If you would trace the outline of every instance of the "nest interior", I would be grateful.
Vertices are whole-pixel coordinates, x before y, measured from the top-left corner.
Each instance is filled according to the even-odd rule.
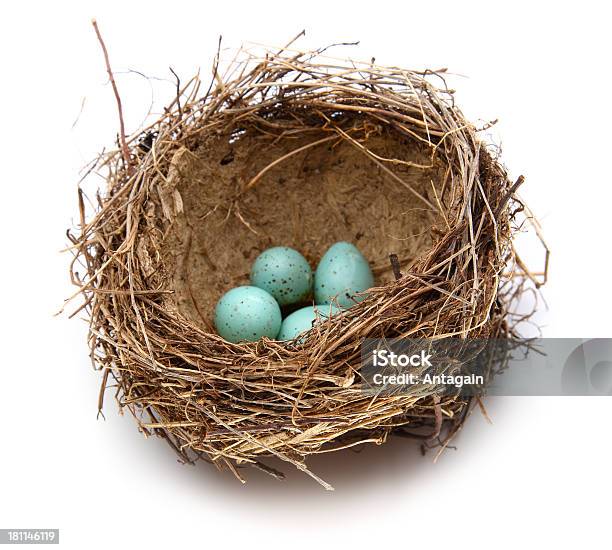
[[[167,279],[180,313],[212,332],[212,315],[216,302],[224,292],[237,285],[248,284],[250,267],[259,253],[271,246],[290,246],[302,252],[314,268],[324,251],[334,242],[347,241],[355,243],[370,261],[379,285],[384,285],[394,278],[388,255],[395,254],[401,267],[408,268],[433,242],[432,230],[444,221],[435,205],[437,195],[444,195],[444,177],[449,175],[442,161],[432,158],[428,148],[380,124],[375,125],[359,116],[336,117],[335,123],[379,158],[395,159],[395,164],[387,168],[394,177],[373,162],[360,147],[324,129],[325,119],[320,115],[318,128],[314,118],[311,126],[300,127],[296,121],[280,114],[274,119],[275,127],[262,129],[257,124],[243,125],[228,132],[210,137],[192,151],[181,149],[175,156],[166,194],[180,197],[181,211],[171,210],[172,227],[162,245],[164,265],[170,275]]]
[[[142,431],[162,436],[186,462],[203,458],[243,479],[243,466],[252,465],[278,478],[283,475],[266,461],[269,456],[294,465],[327,488],[332,487],[307,467],[307,456],[367,443],[383,443],[391,433],[418,439],[429,445],[445,445],[460,428],[473,400],[438,395],[436,387],[373,399],[360,387],[361,343],[364,337],[465,337],[504,336],[513,330],[508,315],[509,300],[518,293],[522,265],[511,244],[514,213],[522,208],[501,165],[457,107],[442,72],[421,72],[334,60],[312,53],[284,50],[259,56],[243,52],[222,73],[216,60],[213,80],[205,93],[197,77],[180,88],[175,99],[155,125],[127,139],[123,147],[101,156],[90,169],[104,172],[107,183],[89,212],[83,191],[79,191],[81,224],[71,239],[76,255],[70,271],[89,321],[91,357],[102,373],[101,408],[106,386],[114,380],[119,405],[134,414]],[[341,239],[356,243],[371,262],[378,281],[366,299],[342,314],[315,326],[301,345],[264,339],[254,343],[231,344],[216,335],[210,324],[214,304],[224,291],[248,280],[249,267],[259,252],[272,245],[290,245],[303,252],[313,267],[328,245]],[[396,254],[400,264],[391,269],[389,254]],[[514,272],[511,291],[506,271]]]

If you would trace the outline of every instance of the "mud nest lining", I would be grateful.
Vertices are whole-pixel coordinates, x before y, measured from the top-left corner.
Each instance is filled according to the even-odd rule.
[[[79,191],[81,224],[71,239],[76,253],[71,272],[90,324],[89,342],[94,365],[103,372],[100,409],[105,388],[115,379],[119,404],[133,413],[143,433],[163,436],[186,463],[201,458],[232,471],[241,480],[244,465],[252,465],[277,477],[282,475],[265,461],[273,456],[296,466],[330,489],[330,485],[307,468],[306,457],[366,443],[382,444],[391,433],[421,439],[428,445],[445,445],[461,426],[474,400],[437,395],[436,390],[373,398],[362,391],[360,344],[364,338],[507,337],[512,331],[507,305],[523,288],[516,275],[523,267],[512,246],[513,217],[522,207],[502,165],[457,108],[442,71],[419,72],[335,60],[313,53],[285,50],[260,56],[242,52],[221,76],[217,59],[208,91],[196,77],[178,90],[176,99],[157,122],[127,140],[127,146],[101,156],[91,170],[106,170],[107,189],[99,193],[93,211],[88,211],[83,191]],[[268,246],[285,245],[302,251],[313,267],[327,247],[340,239],[355,243],[370,261],[377,281],[367,298],[341,315],[315,326],[301,345],[264,339],[254,343],[230,344],[212,329],[213,304],[231,287],[248,282],[249,265]]]

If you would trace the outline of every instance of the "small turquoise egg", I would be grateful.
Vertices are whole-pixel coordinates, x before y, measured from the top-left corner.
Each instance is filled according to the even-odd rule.
[[[223,295],[217,304],[215,311],[214,323],[219,335],[230,342],[236,343],[242,341],[256,341],[264,336],[275,339],[279,332],[282,320],[280,308],[275,299],[265,290],[252,286],[241,286],[232,289]]]
[[[334,305],[326,304],[315,306],[307,306],[296,311],[287,316],[283,321],[277,339],[283,341],[292,340],[301,334],[311,329],[317,317],[317,312],[321,320],[328,318],[332,315],[337,313],[341,310]]]
[[[281,306],[297,303],[306,299],[312,290],[313,277],[311,268],[306,259],[296,250],[286,247],[274,247],[266,250],[258,256],[252,267],[250,276],[251,284],[267,291],[276,299]]]
[[[356,293],[362,292],[374,286],[374,278],[368,262],[355,246],[347,242],[338,242],[331,246],[323,256],[316,270],[314,279],[315,293],[315,301],[320,304],[331,303],[332,299],[336,298],[338,304],[343,307],[349,307],[357,301],[363,300],[364,296],[356,297]]]

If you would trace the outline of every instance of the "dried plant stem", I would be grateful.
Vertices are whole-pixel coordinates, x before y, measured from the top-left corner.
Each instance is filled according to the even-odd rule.
[[[120,144],[124,161],[129,175],[133,174],[133,169],[126,139],[125,127],[123,115],[121,98],[117,87],[113,72],[111,68],[108,52],[104,41],[101,35],[96,19],[92,19],[92,24],[103,52],[106,68],[109,78],[115,97],[117,105],[119,120],[119,125],[120,129],[119,134]]]

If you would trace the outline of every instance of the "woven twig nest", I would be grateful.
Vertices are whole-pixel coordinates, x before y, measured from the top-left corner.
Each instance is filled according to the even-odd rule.
[[[90,321],[90,347],[95,365],[104,372],[102,390],[115,379],[119,404],[133,412],[143,432],[162,435],[186,462],[202,457],[241,476],[238,466],[252,465],[278,476],[265,460],[273,456],[296,466],[329,487],[306,467],[306,457],[367,442],[381,444],[393,433],[442,444],[460,428],[472,400],[428,394],[371,397],[360,389],[360,344],[365,337],[505,337],[512,329],[506,318],[510,290],[508,268],[516,276],[512,221],[517,204],[506,172],[457,107],[441,72],[420,72],[339,61],[315,54],[284,51],[235,59],[223,76],[217,70],[207,92],[196,78],[180,89],[174,102],[154,125],[127,140],[128,158],[121,148],[101,156],[96,165],[107,169],[108,188],[98,195],[95,211],[89,215],[81,192],[81,232],[73,238],[77,254],[72,271]],[[216,334],[211,324],[215,301],[232,286],[248,283],[249,265],[263,249],[277,244],[299,249],[313,266],[330,244],[342,240],[356,243],[371,263],[377,281],[366,297],[343,314],[316,325],[302,343],[263,340],[233,345]],[[86,265],[86,275],[77,274],[79,265]]]

